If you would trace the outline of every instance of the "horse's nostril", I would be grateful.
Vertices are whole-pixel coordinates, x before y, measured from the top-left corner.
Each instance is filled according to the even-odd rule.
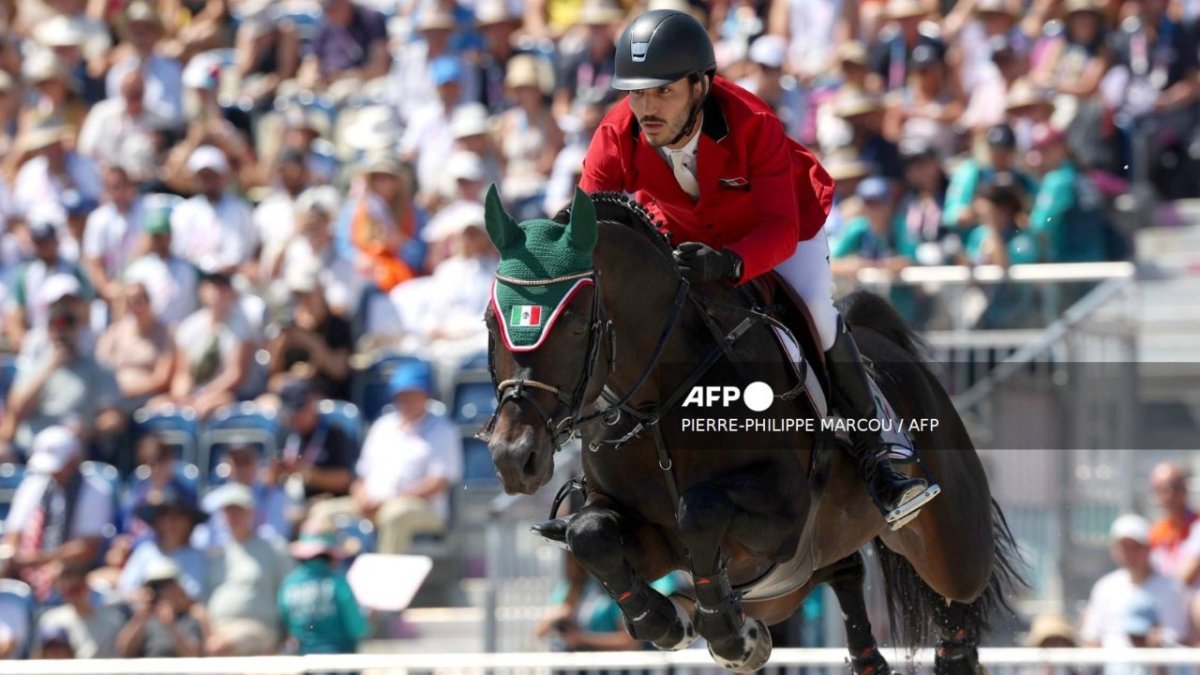
[[[529,453],[525,462],[522,468],[523,472],[526,476],[533,476],[537,473],[536,464],[536,456],[533,452]]]

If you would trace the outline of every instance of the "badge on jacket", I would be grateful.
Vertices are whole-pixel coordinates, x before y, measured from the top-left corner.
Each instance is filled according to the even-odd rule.
[[[727,178],[722,178],[718,180],[722,187],[737,189],[744,189],[749,187],[749,181],[743,177],[737,176],[739,177]]]

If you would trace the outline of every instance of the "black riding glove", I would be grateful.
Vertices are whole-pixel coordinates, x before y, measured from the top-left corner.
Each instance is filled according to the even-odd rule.
[[[720,281],[737,281],[741,271],[741,259],[730,250],[717,250],[700,242],[686,242],[679,245],[674,252],[674,257],[684,278],[693,283],[708,283]]]

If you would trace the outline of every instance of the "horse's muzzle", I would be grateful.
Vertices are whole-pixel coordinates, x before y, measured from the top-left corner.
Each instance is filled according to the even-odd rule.
[[[552,479],[553,469],[553,451],[545,433],[539,433],[533,426],[529,426],[513,438],[506,438],[502,435],[494,434],[488,445],[503,488],[507,494],[533,494]]]

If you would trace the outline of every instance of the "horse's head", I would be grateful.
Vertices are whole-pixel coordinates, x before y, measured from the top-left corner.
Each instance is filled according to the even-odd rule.
[[[598,235],[596,209],[587,195],[577,189],[567,224],[542,219],[517,223],[505,212],[493,186],[485,201],[486,229],[501,258],[486,317],[492,374],[499,401],[497,412],[488,427],[488,445],[505,492],[533,494],[553,477],[553,454],[573,431],[586,404],[599,396],[611,361],[608,354],[612,338],[598,290],[599,279],[592,262]]]

